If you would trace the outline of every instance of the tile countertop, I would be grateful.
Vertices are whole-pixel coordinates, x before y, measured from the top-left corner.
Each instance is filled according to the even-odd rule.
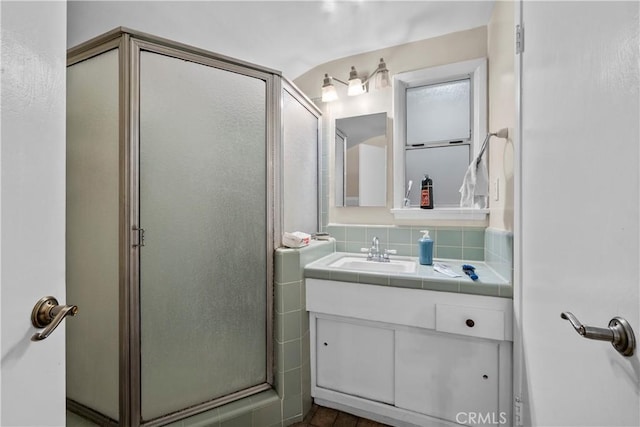
[[[440,262],[449,266],[453,271],[462,273],[463,277],[452,278],[433,270],[433,266],[419,265],[415,273],[396,273],[390,274],[329,267],[331,263],[344,256],[353,256],[366,258],[366,255],[341,252],[336,252],[305,265],[304,278],[311,278],[408,288],[479,295],[509,298],[513,298],[513,289],[512,284],[497,273],[485,263],[478,261],[466,262],[461,260],[443,259],[434,259],[434,262]],[[462,272],[462,264],[470,264],[475,267],[478,280],[473,281]],[[392,259],[419,261],[414,257],[392,256]]]

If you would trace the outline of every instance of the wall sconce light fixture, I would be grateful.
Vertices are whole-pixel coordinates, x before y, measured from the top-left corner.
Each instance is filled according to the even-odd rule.
[[[325,74],[322,89],[322,102],[329,102],[337,100],[338,96],[333,82],[334,80],[349,87],[347,91],[348,96],[356,96],[367,92],[366,86],[371,78],[375,77],[375,89],[381,89],[390,86],[389,70],[388,70],[382,57],[376,70],[367,78],[363,81],[359,76],[354,66],[351,67],[348,83],[336,78]]]

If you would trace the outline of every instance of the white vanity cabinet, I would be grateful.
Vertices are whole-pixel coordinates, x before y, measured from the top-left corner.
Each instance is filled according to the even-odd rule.
[[[316,339],[316,383],[319,387],[373,400],[393,404],[394,382],[394,331],[390,329],[366,326],[344,321],[338,321],[327,319],[317,319],[315,323]]]
[[[464,425],[511,425],[512,299],[314,279],[306,279],[306,302],[310,315],[312,382],[312,395],[317,403],[374,419],[394,426],[422,426],[437,427]]]
[[[498,403],[498,378],[499,344],[491,341],[484,341],[426,332],[412,332],[398,331],[396,335],[397,355],[396,371],[395,375],[397,384],[395,406],[444,419],[464,421],[457,413],[497,413]]]

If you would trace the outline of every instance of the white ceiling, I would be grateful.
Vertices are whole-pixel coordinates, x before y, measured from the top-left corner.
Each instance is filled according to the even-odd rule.
[[[119,26],[127,27],[195,46],[282,71],[285,76],[293,79],[317,65],[343,57],[484,25],[489,22],[494,0],[456,1],[433,1],[425,0],[403,1],[369,1],[365,0],[343,1],[328,0],[318,1],[72,1],[68,3],[68,46],[71,47]]]

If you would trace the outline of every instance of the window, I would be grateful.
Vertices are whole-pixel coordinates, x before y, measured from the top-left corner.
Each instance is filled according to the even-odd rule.
[[[417,207],[420,201],[418,186],[424,175],[428,174],[434,183],[434,206],[438,207],[455,206],[459,204],[460,196],[458,190],[465,172],[471,160],[471,144],[472,126],[471,119],[472,113],[471,82],[470,78],[406,88],[406,133],[405,156],[405,181],[414,183],[416,190],[409,194],[410,206]]]
[[[434,180],[434,205],[435,209],[458,207],[460,198],[459,189],[468,166],[480,149],[479,145],[486,134],[486,58],[473,60],[394,75],[394,195],[394,211],[403,208],[408,180],[413,181],[412,189],[409,193],[410,208],[418,208],[420,183],[425,173]]]

